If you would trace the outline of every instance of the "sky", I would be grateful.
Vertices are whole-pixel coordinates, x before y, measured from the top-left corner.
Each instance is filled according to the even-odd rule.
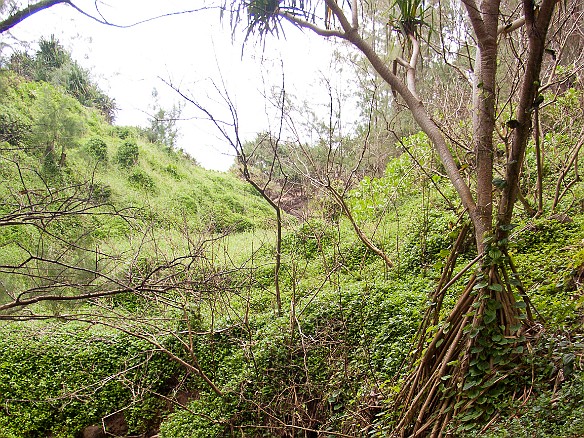
[[[239,32],[233,41],[228,19],[221,23],[219,11],[215,8],[161,18],[128,28],[121,29],[97,23],[65,5],[59,5],[29,17],[12,29],[11,36],[21,42],[8,41],[11,45],[28,44],[35,51],[34,43],[42,36],[55,35],[81,65],[88,69],[104,91],[116,100],[118,109],[116,124],[146,126],[155,103],[151,93],[157,89],[159,106],[169,109],[184,100],[166,84],[171,83],[212,111],[219,119],[228,119],[227,108],[221,101],[214,84],[234,102],[238,113],[241,136],[246,140],[252,140],[256,133],[274,126],[275,120],[267,116],[265,96],[271,94],[272,87],[280,87],[284,73],[286,92],[300,100],[307,99],[316,106],[328,100],[327,89],[321,84],[323,76],[342,81],[334,67],[334,51],[339,44],[286,25],[285,36],[267,38],[264,45],[252,35],[242,50],[243,36]],[[214,127],[192,105],[186,104],[183,111],[178,146],[194,157],[204,168],[226,171],[233,162],[233,150]],[[214,0],[112,0],[101,4],[100,13],[111,23],[127,25],[164,14],[192,9],[194,4],[198,7],[213,6]],[[76,0],[75,5],[92,14],[97,14],[93,0]]]

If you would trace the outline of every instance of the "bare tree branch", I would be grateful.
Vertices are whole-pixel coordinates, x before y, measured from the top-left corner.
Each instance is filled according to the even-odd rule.
[[[4,33],[27,18],[35,14],[40,11],[47,9],[58,4],[68,4],[73,6],[70,0],[43,0],[28,6],[14,13],[4,20],[0,22],[0,34]]]

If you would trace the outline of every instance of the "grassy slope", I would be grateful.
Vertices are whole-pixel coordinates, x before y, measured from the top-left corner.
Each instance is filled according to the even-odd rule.
[[[169,151],[160,145],[149,143],[141,138],[137,129],[114,127],[107,124],[96,110],[85,108],[69,97],[47,84],[26,82],[7,72],[2,72],[0,78],[0,108],[4,114],[9,113],[28,123],[33,131],[42,130],[36,123],[43,113],[48,111],[41,96],[48,93],[52,98],[67,102],[65,111],[78,127],[74,141],[67,140],[66,165],[57,172],[61,182],[79,182],[91,180],[108,187],[111,192],[111,202],[120,206],[148,206],[154,216],[173,221],[183,218],[187,221],[202,228],[211,227],[214,231],[243,230],[264,226],[271,211],[256,193],[233,175],[204,170],[180,152]],[[27,153],[18,153],[20,162],[33,169],[40,170],[42,163],[42,139],[36,139],[34,134],[25,136],[19,149],[29,148]],[[136,141],[139,149],[139,158],[136,165],[125,168],[116,163],[116,154],[125,140]],[[87,143],[90,138],[101,138],[107,145],[107,163],[97,161],[88,150]],[[3,171],[10,172],[10,166],[4,161],[15,153],[10,145],[4,143],[1,149],[3,156]],[[14,180],[15,174],[6,173],[7,181]],[[54,130],[61,129],[57,125]]]

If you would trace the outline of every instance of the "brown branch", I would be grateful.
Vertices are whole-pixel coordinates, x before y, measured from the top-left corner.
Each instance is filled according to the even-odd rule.
[[[0,22],[0,35],[36,13],[49,8],[58,4],[67,4],[82,15],[101,24],[117,28],[130,28],[162,18],[198,12],[211,9],[217,9],[217,6],[211,6],[162,14],[142,20],[126,25],[113,23],[106,19],[98,12],[101,17],[101,19],[85,11],[76,5],[70,0],[43,0],[28,6],[14,13],[4,20]]]
[[[379,248],[365,235],[357,223],[352,214],[348,206],[342,196],[329,184],[326,187],[328,191],[332,194],[335,200],[339,205],[349,220],[360,240],[373,252],[378,256],[383,259],[386,265],[391,269],[394,265],[392,261],[387,255],[384,251]]]
[[[518,29],[524,25],[526,20],[525,21],[525,17],[520,17],[512,22],[502,25],[498,26],[497,32],[499,35],[504,34],[508,34]]]
[[[320,36],[327,37],[335,37],[344,38],[345,34],[341,31],[335,30],[324,29],[298,17],[292,14],[284,12],[285,13],[281,13],[282,16],[293,24],[300,27],[309,29],[315,33]]]
[[[518,183],[525,156],[525,152],[532,124],[532,119],[535,100],[539,91],[539,79],[545,46],[546,37],[557,0],[543,0],[540,5],[539,12],[536,18],[533,3],[528,0],[524,0],[524,11],[528,36],[528,53],[526,67],[522,84],[517,112],[518,127],[514,131],[505,178],[507,185],[503,191],[498,211],[498,225],[507,225],[511,222],[514,204],[517,198]],[[504,231],[499,231],[499,237],[504,238],[508,233]]]
[[[458,193],[473,222],[476,223],[476,205],[470,190],[459,171],[455,161],[438,126],[432,121],[422,103],[394,73],[389,69],[385,63],[373,49],[371,45],[365,41],[353,27],[336,2],[332,0],[326,0],[327,4],[338,19],[345,33],[338,36],[350,42],[366,56],[372,66],[385,82],[404,99],[414,118],[420,127],[428,136],[432,142],[446,170],[447,175]]]
[[[43,0],[28,6],[18,11],[11,15],[0,23],[0,34],[4,33],[27,18],[28,18],[36,13],[61,3],[66,4],[73,6],[70,0]]]
[[[571,154],[569,158],[561,171],[556,183],[554,198],[552,206],[552,211],[556,211],[555,210],[559,202],[562,197],[563,193],[560,193],[561,185],[564,181],[566,176],[571,168],[576,162],[580,151],[584,145],[584,126],[581,131],[579,141],[573,149]]]

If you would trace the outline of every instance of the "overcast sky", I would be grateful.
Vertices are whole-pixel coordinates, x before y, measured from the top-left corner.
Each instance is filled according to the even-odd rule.
[[[225,89],[236,104],[240,119],[240,129],[244,138],[251,139],[255,133],[268,128],[270,123],[266,116],[264,94],[269,94],[271,86],[281,86],[283,64],[287,92],[301,99],[310,99],[313,104],[326,103],[326,90],[319,85],[322,75],[330,76],[332,55],[336,44],[309,33],[304,33],[290,26],[285,26],[286,38],[268,37],[264,50],[255,37],[251,37],[242,53],[242,37],[238,36],[233,43],[228,21],[221,23],[218,9],[213,9],[162,18],[125,29],[120,29],[99,24],[63,4],[41,12],[14,27],[12,35],[23,42],[36,42],[40,36],[55,35],[84,67],[89,68],[105,92],[116,99],[119,109],[116,124],[145,125],[152,108],[152,91],[156,87],[162,105],[168,108],[182,99],[162,81],[170,81],[185,90],[222,117],[226,108],[218,103],[212,84],[224,81]],[[208,122],[191,118],[201,114],[187,104],[183,116],[191,120],[181,122],[179,146],[197,159],[204,167],[219,170],[226,170],[234,160],[228,145]],[[99,11],[112,23],[126,25],[163,14],[216,4],[212,1],[166,0],[114,0]],[[76,0],[76,4],[92,14],[96,13],[93,0]]]

